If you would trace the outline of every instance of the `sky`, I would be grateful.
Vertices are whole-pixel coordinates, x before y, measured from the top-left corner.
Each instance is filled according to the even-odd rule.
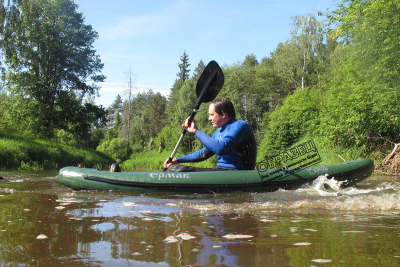
[[[78,7],[78,12],[83,13],[85,20],[85,24],[90,24],[99,35],[93,45],[100,57],[104,66],[102,73],[107,77],[104,83],[98,83],[101,88],[95,102],[106,107],[112,104],[119,93],[125,99],[128,79],[127,74],[131,68],[135,76],[135,92],[139,93],[151,89],[167,97],[176,79],[179,68],[180,58],[185,50],[189,57],[191,74],[201,60],[206,64],[213,59],[221,66],[230,65],[243,61],[248,54],[254,54],[259,61],[274,51],[279,43],[288,40],[290,36],[292,17],[299,15],[314,14],[318,11],[334,10],[336,6],[334,0],[147,0],[74,0]]]

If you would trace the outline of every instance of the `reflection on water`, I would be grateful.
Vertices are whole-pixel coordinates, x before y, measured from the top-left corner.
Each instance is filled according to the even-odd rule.
[[[189,266],[318,266],[322,264],[326,266],[363,266],[367,265],[386,266],[398,266],[400,259],[399,239],[400,235],[400,215],[399,198],[400,184],[395,177],[378,177],[370,179],[353,188],[340,189],[335,182],[328,181],[322,177],[313,185],[293,191],[281,190],[271,193],[254,194],[244,193],[218,194],[216,189],[210,194],[140,194],[117,192],[71,191],[53,178],[31,178],[27,176],[9,177],[11,182],[0,182],[0,265],[25,265],[58,266],[69,264],[76,266]]]

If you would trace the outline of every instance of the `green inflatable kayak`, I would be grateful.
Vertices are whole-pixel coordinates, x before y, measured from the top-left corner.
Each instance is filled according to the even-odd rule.
[[[94,169],[71,167],[67,167],[63,168],[59,171],[58,178],[60,182],[73,189],[78,190],[111,190],[145,192],[176,191],[185,192],[200,192],[212,190],[211,188],[218,188],[218,192],[235,191],[241,191],[258,192],[273,191],[280,188],[293,189],[300,187],[311,182],[322,175],[327,175],[328,178],[333,178],[338,181],[343,181],[342,186],[345,187],[353,185],[369,177],[374,172],[374,164],[372,160],[368,159],[357,159],[357,160],[330,165],[310,167],[306,167],[301,169],[278,169],[256,170],[219,171],[211,172],[117,172],[101,171]]]

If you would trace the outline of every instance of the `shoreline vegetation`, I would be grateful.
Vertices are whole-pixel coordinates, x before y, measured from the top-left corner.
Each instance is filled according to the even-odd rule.
[[[55,142],[20,136],[0,134],[0,170],[30,170],[34,171],[43,170],[53,170],[60,169],[67,166],[78,166],[79,164],[83,167],[108,170],[111,164],[116,161],[111,157],[96,150],[65,145]],[[315,142],[322,161],[316,165],[328,165],[356,159],[360,157],[365,157],[373,159],[376,164],[376,172],[381,174],[396,175],[396,170],[391,172],[386,170],[393,167],[390,161],[385,165],[384,163],[387,156],[378,151],[373,152],[367,155],[359,148],[344,149],[340,147],[335,147],[330,144],[325,144],[322,138],[315,138]],[[165,151],[143,149],[132,154],[130,158],[120,163],[120,166],[123,171],[161,171],[163,162],[169,157],[170,151]],[[213,168],[216,164],[216,158],[214,157],[207,161],[185,165],[207,168]],[[293,146],[303,143],[311,139],[308,135],[296,142]],[[257,162],[264,160],[259,154]],[[178,151],[177,155],[183,155],[184,151]],[[398,155],[393,160],[398,160]]]
[[[103,169],[109,169],[110,165],[115,161],[111,157],[100,152],[92,149],[61,144],[53,140],[46,140],[0,133],[0,170],[30,170],[34,171],[43,170],[53,170],[68,166],[78,166],[79,164],[84,167]]]
[[[124,100],[119,94],[109,107],[97,106],[94,100],[99,89],[98,83],[106,78],[101,72],[104,66],[93,45],[99,34],[90,26],[85,24],[85,15],[77,12],[77,5],[71,0],[21,1],[2,2],[0,41],[2,57],[0,65],[0,169],[49,169],[72,165],[108,169],[112,162],[118,162],[124,170],[161,170],[163,163],[173,149],[182,131],[181,125],[192,111],[196,98],[196,84],[206,65],[201,59],[191,72],[189,56],[185,50],[178,61],[177,76],[168,98],[151,90],[139,93],[135,91],[135,74],[130,67],[126,77],[127,86]],[[344,0],[337,4],[337,10],[293,16],[289,38],[276,45],[275,51],[266,51],[265,56],[259,59],[252,53],[235,63],[219,62],[224,72],[225,82],[218,96],[229,98],[235,106],[237,119],[246,121],[254,131],[258,146],[258,162],[309,140],[314,140],[324,165],[348,161],[362,157],[374,160],[377,172],[384,174],[400,174],[400,57],[399,18],[400,2],[396,0]],[[208,105],[202,104],[196,116],[197,127],[210,136],[215,130],[208,121]],[[188,134],[183,140],[177,155],[185,155],[204,147],[195,136]],[[215,167],[216,156],[192,166]],[[56,17],[61,23],[54,23]]]

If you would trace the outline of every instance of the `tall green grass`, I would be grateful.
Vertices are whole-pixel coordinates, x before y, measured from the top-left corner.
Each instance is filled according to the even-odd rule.
[[[114,162],[112,158],[98,151],[86,148],[63,145],[51,140],[44,140],[8,134],[0,133],[0,169],[5,170],[43,170],[58,169],[67,166],[76,166],[80,164],[84,167],[109,168],[110,164]]]

